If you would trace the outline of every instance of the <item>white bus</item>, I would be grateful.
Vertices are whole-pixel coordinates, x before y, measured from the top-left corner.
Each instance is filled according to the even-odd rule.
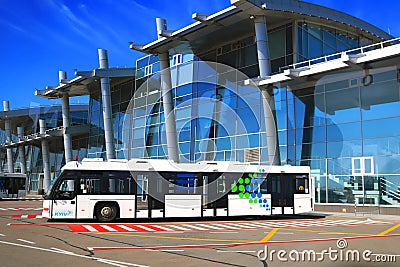
[[[182,163],[176,164],[167,160],[133,159],[128,161],[122,160],[83,159],[82,162],[70,162],[63,167],[60,176],[54,180],[51,187],[44,197],[42,217],[52,219],[82,219],[95,218],[100,221],[112,221],[118,218],[124,219],[129,218],[209,217],[218,216],[262,216],[284,214],[297,214],[313,211],[313,197],[312,182],[310,178],[310,168],[306,166],[270,166],[266,167],[235,162],[207,161],[191,164]]]

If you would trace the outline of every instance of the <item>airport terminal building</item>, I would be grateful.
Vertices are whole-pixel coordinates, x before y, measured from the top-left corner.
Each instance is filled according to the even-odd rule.
[[[41,106],[33,106],[25,108],[11,109],[10,101],[3,101],[3,111],[0,111],[0,197],[13,196],[20,194],[26,193],[26,191],[36,192],[43,188],[44,172],[45,166],[48,170],[49,179],[54,179],[60,172],[61,167],[65,164],[63,140],[63,126],[62,109],[61,105]],[[70,128],[67,132],[72,134],[73,138],[72,149],[75,154],[85,156],[88,140],[87,114],[88,108],[88,104],[74,104],[69,107],[70,111]]]
[[[136,61],[136,68],[109,68],[106,50],[99,50],[100,68],[90,71],[76,71],[77,78],[69,80],[61,73],[59,86],[36,91],[39,97],[63,99],[63,115],[67,117],[70,96],[89,95],[89,112],[87,124],[90,128],[84,153],[84,157],[121,158],[163,158],[177,162],[220,161],[236,161],[267,165],[309,165],[315,182],[315,195],[316,209],[353,212],[354,202],[368,211],[395,214],[400,214],[400,91],[400,40],[364,21],[338,11],[301,1],[291,0],[231,0],[231,6],[214,14],[193,14],[194,23],[181,29],[168,29],[166,20],[157,18],[157,40],[141,46],[139,36],[129,47],[147,54]],[[75,138],[64,134],[65,162],[72,160],[70,143]],[[68,121],[62,125],[68,128]]]

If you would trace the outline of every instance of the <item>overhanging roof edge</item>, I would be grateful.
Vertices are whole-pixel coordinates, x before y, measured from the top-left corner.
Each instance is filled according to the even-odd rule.
[[[207,25],[199,21],[197,21],[193,23],[178,30],[174,31],[171,35],[171,37],[182,37],[186,35],[203,27],[206,27]],[[207,20],[210,21],[219,20],[236,13],[240,12],[242,11],[234,6],[231,6],[211,15],[207,17]],[[173,40],[165,37],[161,38],[156,40],[148,44],[144,45],[141,51],[145,53],[152,54],[159,47]]]
[[[278,1],[272,0],[262,0],[259,2],[263,5],[258,6],[251,2],[247,0],[231,0],[231,4],[232,4],[238,7],[244,4],[249,4],[260,8],[260,10],[271,10],[291,12],[308,16],[325,19],[338,22],[343,23],[369,33],[383,39],[393,39],[394,37],[377,27],[368,22],[351,15],[335,9],[311,3],[304,1],[282,0]]]

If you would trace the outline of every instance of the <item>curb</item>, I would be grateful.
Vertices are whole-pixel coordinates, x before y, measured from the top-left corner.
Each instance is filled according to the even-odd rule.
[[[41,201],[44,199],[40,198],[0,198],[0,201]]]

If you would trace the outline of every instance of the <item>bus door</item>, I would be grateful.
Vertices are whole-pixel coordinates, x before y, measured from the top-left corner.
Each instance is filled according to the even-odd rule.
[[[193,173],[181,172],[176,173],[165,173],[163,177],[167,177],[169,183],[168,194],[165,195],[165,217],[201,217],[202,211],[202,192],[199,186],[203,182],[203,177],[198,174]]]
[[[77,205],[76,196],[76,191],[77,187],[75,183],[75,178],[69,178],[65,177],[67,178],[60,180],[62,181],[55,186],[57,186],[54,191],[54,194],[52,202],[51,213],[51,217],[55,219],[62,219],[60,218],[67,219],[76,218],[76,209]]]
[[[200,178],[202,179],[201,184],[202,201],[202,216],[204,217],[215,216],[215,207],[213,207],[209,200],[210,198],[209,192],[210,190],[209,181],[209,177],[208,175],[204,175]]]
[[[272,214],[293,214],[294,194],[294,182],[292,174],[269,174],[268,177],[270,191],[271,195],[272,209]]]
[[[136,218],[148,218],[149,216],[149,194],[148,196],[149,188],[149,178],[147,174],[135,174],[136,176],[137,187],[136,208]]]
[[[164,213],[165,208],[164,197],[165,193],[168,189],[167,183],[161,175],[156,172],[150,172],[148,178],[149,181],[147,194],[148,196],[148,200],[149,214],[151,218],[164,218]]]

